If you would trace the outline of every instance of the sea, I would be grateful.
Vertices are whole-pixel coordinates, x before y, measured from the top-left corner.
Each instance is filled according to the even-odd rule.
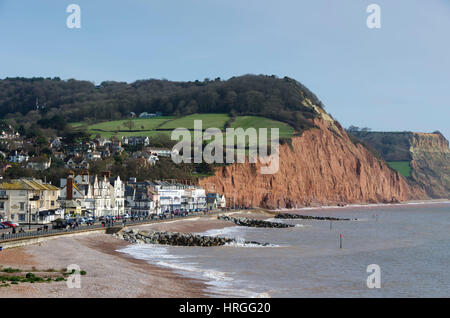
[[[273,221],[294,224],[292,228],[252,228],[236,226],[199,233],[205,235],[235,238],[239,243],[220,247],[177,247],[157,245],[132,245],[120,251],[153,264],[170,269],[184,276],[205,281],[207,295],[214,297],[404,297],[450,297],[450,202],[412,203],[386,205],[355,205],[342,208],[333,207],[290,210],[285,212],[308,215],[358,219],[350,221],[328,221],[293,219],[289,220],[269,219]],[[244,244],[244,240],[271,244],[265,247]]]

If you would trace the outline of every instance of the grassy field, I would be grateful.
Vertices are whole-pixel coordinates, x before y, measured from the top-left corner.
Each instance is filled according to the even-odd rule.
[[[230,118],[228,114],[194,114],[187,116],[169,121],[162,125],[159,129],[172,129],[179,128],[194,129],[194,120],[202,120],[202,128],[205,129],[212,127],[217,128],[223,130],[225,124]]]
[[[103,122],[87,126],[89,130],[115,131],[143,130],[155,130],[159,126],[173,119],[175,117],[163,116],[165,117],[160,117],[145,119],[138,118],[134,119],[129,119],[114,121]],[[131,130],[127,125],[127,123],[132,123]]]
[[[410,177],[411,173],[411,169],[410,162],[408,161],[390,161],[386,163],[388,163],[390,167],[399,172],[402,176],[406,177]]]
[[[252,127],[256,129],[263,128],[279,128],[279,137],[287,137],[289,138],[293,136],[294,130],[292,127],[285,123],[266,118],[257,116],[240,116],[231,124],[231,128],[237,128],[242,127],[244,130]],[[270,129],[268,129],[268,134],[270,137]]]
[[[194,114],[188,116],[180,117],[170,116],[166,116],[147,119],[136,118],[131,120],[132,125],[131,129],[126,125],[131,121],[128,119],[90,124],[81,122],[71,123],[74,128],[86,127],[93,137],[97,135],[106,138],[128,136],[147,136],[151,137],[160,134],[166,134],[170,137],[172,129],[179,128],[186,128],[190,130],[194,129],[194,120],[202,120],[202,128],[205,129],[212,127],[218,128],[225,132],[225,124],[231,117],[227,114]],[[244,130],[252,127],[258,130],[260,128],[269,128],[268,133],[270,139],[270,128],[279,128],[279,136],[291,138],[295,130],[287,124],[266,118],[255,116],[239,116],[231,123],[231,128],[243,128]]]
[[[69,124],[74,128],[77,128],[82,126],[86,124],[83,122],[74,122]]]

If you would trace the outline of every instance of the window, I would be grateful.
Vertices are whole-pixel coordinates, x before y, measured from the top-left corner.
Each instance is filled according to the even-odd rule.
[[[19,221],[25,221],[25,214],[19,214]]]
[[[25,207],[24,206],[25,203],[24,202],[20,202],[20,210],[23,211],[24,211]]]
[[[53,200],[51,202],[51,206],[54,206],[55,204]]]
[[[15,214],[11,214],[11,220],[14,220],[15,218]]]
[[[4,202],[0,202],[0,210],[4,210]]]

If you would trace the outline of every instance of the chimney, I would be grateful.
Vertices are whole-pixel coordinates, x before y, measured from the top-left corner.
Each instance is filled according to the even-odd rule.
[[[69,176],[67,179],[66,192],[66,200],[72,200],[73,198],[73,178]]]
[[[107,178],[110,178],[110,171],[103,171],[102,173],[102,177],[103,176]]]

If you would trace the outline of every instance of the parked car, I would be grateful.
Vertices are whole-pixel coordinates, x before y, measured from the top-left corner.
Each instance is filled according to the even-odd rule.
[[[6,226],[11,228],[15,228],[19,226],[17,223],[14,223],[10,221],[6,221],[1,223]]]
[[[80,218],[76,221],[80,224],[84,224],[87,223],[87,220],[84,218]]]
[[[0,224],[0,229],[4,229],[9,228],[9,227],[1,223]]]
[[[52,229],[61,229],[65,228],[68,224],[68,221],[64,219],[59,218],[51,222],[52,224]]]
[[[68,218],[70,219],[66,219],[66,223],[67,225],[71,225],[76,222],[76,220],[72,218]]]

